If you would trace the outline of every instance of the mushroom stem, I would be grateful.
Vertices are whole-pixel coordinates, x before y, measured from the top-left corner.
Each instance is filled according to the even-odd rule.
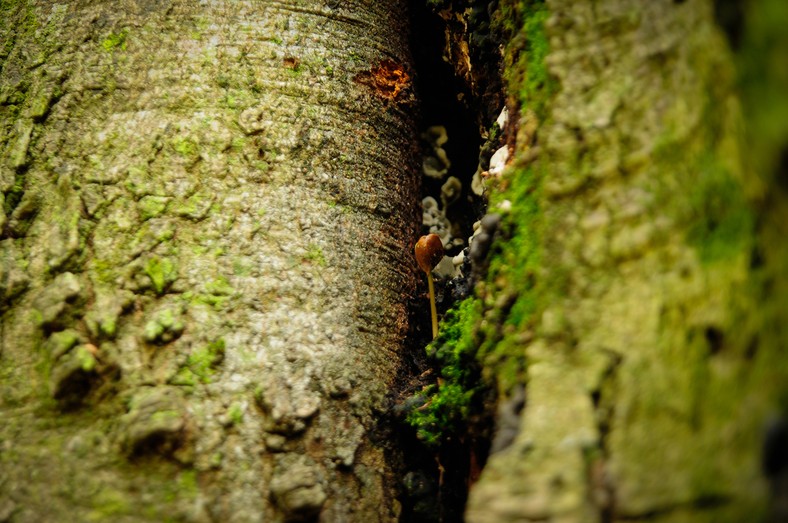
[[[441,239],[437,234],[432,233],[421,237],[416,244],[414,248],[415,255],[418,265],[427,275],[429,287],[429,292],[432,324],[433,340],[438,336],[438,323],[435,299],[434,283],[431,271],[444,257],[444,251]]]
[[[431,313],[433,339],[437,338],[438,332],[438,323],[434,287],[433,278],[431,272],[427,272]]]

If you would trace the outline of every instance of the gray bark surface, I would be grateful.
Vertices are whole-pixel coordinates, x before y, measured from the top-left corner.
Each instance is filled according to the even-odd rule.
[[[418,198],[404,2],[192,1],[47,2],[3,2],[0,32],[0,188],[4,197],[0,251],[1,340],[0,364],[0,521],[281,521],[318,516],[324,521],[394,521],[399,513],[386,445],[373,438],[376,416],[396,372],[407,324],[406,300],[415,277],[410,251],[418,220]]]

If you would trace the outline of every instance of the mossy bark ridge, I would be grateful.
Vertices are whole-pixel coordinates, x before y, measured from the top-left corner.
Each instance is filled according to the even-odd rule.
[[[410,248],[418,226],[418,186],[405,2],[194,1],[46,2],[2,2],[0,9],[0,187],[3,199],[0,281],[2,316],[0,362],[0,514],[16,520],[183,521],[282,521],[319,516],[328,521],[396,521],[396,484],[383,445],[370,436],[398,361],[407,326],[406,296],[416,287]]]
[[[520,109],[516,156],[492,197],[492,209],[509,199],[501,224],[508,241],[498,246],[487,280],[481,286],[481,361],[499,384],[499,437],[479,482],[471,488],[466,520],[475,523],[517,521],[748,521],[765,519],[770,489],[760,467],[763,427],[771,415],[785,416],[786,375],[785,344],[785,298],[780,293],[786,282],[784,242],[775,242],[775,222],[785,213],[784,197],[776,194],[764,199],[764,174],[751,171],[743,130],[746,126],[736,88],[733,56],[715,19],[711,1],[667,2],[549,0],[500,3],[510,14],[516,35],[506,53],[510,101]],[[522,403],[524,386],[526,401],[520,414],[506,405]]]

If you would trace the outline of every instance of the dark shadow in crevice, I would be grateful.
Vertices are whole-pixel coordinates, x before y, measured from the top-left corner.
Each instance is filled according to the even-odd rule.
[[[430,384],[434,384],[440,372],[424,351],[432,337],[425,278],[409,305],[411,330],[401,372],[392,393],[388,419],[384,423],[391,428],[392,442],[402,467],[399,489],[402,512],[399,521],[421,523],[441,522],[445,523],[462,522],[470,486],[478,477],[488,455],[490,446],[491,419],[472,416],[461,432],[444,438],[438,447],[430,447],[418,439],[415,429],[406,422],[408,412],[420,406],[412,404],[423,399],[417,393]],[[451,164],[446,175],[441,181],[424,176],[422,196],[432,196],[440,203],[441,186],[452,175],[462,182],[461,197],[447,210],[447,217],[453,226],[452,235],[466,241],[473,233],[473,224],[485,213],[486,201],[472,193],[471,182],[479,163],[480,150],[484,142],[478,122],[489,119],[462,78],[457,77],[453,66],[444,60],[445,34],[445,21],[429,8],[424,0],[411,0],[411,46],[415,70],[415,85],[420,101],[420,128],[425,131],[432,126],[445,126],[448,141],[443,145]],[[437,290],[439,311],[443,313],[454,304],[452,294],[439,283]],[[471,411],[486,412],[481,403],[495,403],[480,392]],[[446,254],[457,255],[464,245]]]
[[[415,84],[420,100],[421,129],[425,130],[432,126],[445,126],[448,140],[443,147],[451,163],[447,175],[441,180],[424,177],[422,196],[432,195],[440,202],[441,186],[449,177],[454,176],[463,184],[460,198],[446,211],[450,222],[461,231],[459,238],[467,239],[472,233],[472,226],[482,213],[482,203],[480,198],[475,196],[470,189],[472,178],[478,166],[480,148],[484,142],[479,132],[477,121],[477,113],[472,96],[463,80],[455,76],[453,67],[444,59],[445,33],[445,22],[426,6],[426,2],[415,0],[410,5],[412,19],[411,46],[416,72]]]

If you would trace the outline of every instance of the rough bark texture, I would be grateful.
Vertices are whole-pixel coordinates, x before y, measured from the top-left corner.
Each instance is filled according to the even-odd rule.
[[[0,371],[0,521],[279,521],[319,516],[327,521],[392,521],[398,510],[385,444],[374,437],[375,417],[396,370],[407,322],[405,303],[415,275],[410,249],[418,218],[407,29],[404,2],[352,1],[23,1],[3,0],[0,17],[0,137],[3,152],[0,178],[3,200],[0,282],[2,313]]]
[[[501,385],[497,440],[479,482],[471,488],[467,519],[472,522],[541,521],[761,521],[767,512],[769,488],[761,470],[762,431],[770,416],[784,415],[787,370],[785,356],[785,197],[774,189],[769,173],[755,171],[744,138],[744,117],[736,90],[732,55],[708,1],[549,0],[542,2],[505,2],[524,17],[516,20],[521,59],[509,57],[509,74],[519,90],[510,94],[520,109],[517,157],[504,177],[494,203],[510,198],[511,210],[503,219],[513,235],[491,262],[491,275],[480,291],[488,310],[481,326],[500,325],[499,342],[481,353]],[[550,47],[541,65],[555,84],[547,90],[540,80],[539,53]],[[525,386],[525,406],[518,418],[515,414]]]

